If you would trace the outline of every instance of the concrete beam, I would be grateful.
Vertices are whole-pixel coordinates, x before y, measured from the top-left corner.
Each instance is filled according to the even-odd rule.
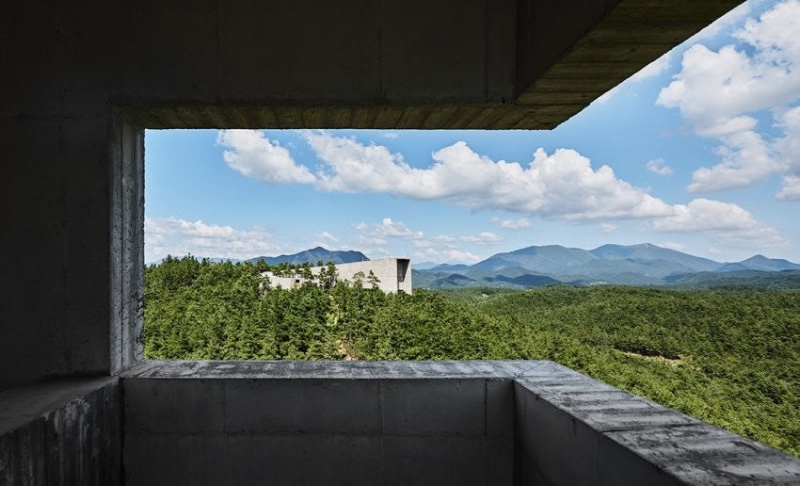
[[[524,3],[531,27],[528,43],[535,45],[552,37],[552,32],[566,25],[578,29],[569,20],[575,10],[595,17],[595,23],[570,45],[558,45],[563,49],[556,58],[549,57],[541,63],[534,54],[530,66],[520,68],[520,73],[529,84],[516,99],[516,105],[532,108],[547,106],[552,108],[559,107],[537,123],[527,118],[516,124],[515,128],[536,128],[540,123],[552,128],[576,114],[584,107],[742,2],[738,0],[708,0],[704,1],[682,0],[666,2],[658,0],[609,0],[601,2],[572,2],[585,8],[568,8],[569,2],[558,2],[558,7],[546,2],[531,0]],[[535,47],[529,47],[529,51],[535,52]]]

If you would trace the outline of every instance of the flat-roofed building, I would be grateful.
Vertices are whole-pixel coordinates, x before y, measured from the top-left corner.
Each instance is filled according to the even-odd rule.
[[[371,287],[373,284],[386,293],[404,292],[408,294],[412,294],[412,279],[410,259],[394,258],[375,259],[358,262],[336,264],[336,280],[341,280],[352,283],[359,281],[365,287]],[[269,287],[274,288],[280,287],[284,289],[289,289],[301,286],[306,281],[301,274],[288,274],[277,275],[272,272],[263,272],[262,276],[269,278]],[[326,266],[311,267],[311,272],[317,282],[321,272]]]

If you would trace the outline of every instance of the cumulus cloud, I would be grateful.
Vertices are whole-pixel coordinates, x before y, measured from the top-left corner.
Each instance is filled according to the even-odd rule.
[[[783,168],[783,187],[776,197],[780,200],[787,201],[796,201],[800,200],[800,106],[798,106],[778,114],[776,117],[778,126],[784,131],[785,135],[782,139],[776,142],[775,146],[776,150],[784,164]]]
[[[678,204],[673,206],[673,214],[668,217],[655,219],[652,224],[653,228],[660,231],[686,233],[704,233],[709,235],[712,239],[730,244],[746,244],[751,245],[755,243],[763,247],[778,247],[785,246],[787,242],[776,229],[759,223],[747,210],[735,204],[700,198],[693,200],[685,205]]]
[[[780,192],[776,196],[779,200],[786,201],[796,201],[800,200],[800,177],[791,175],[788,175],[783,178],[783,186]]]
[[[713,167],[702,167],[693,172],[691,184],[686,188],[690,192],[707,192],[748,186],[758,181],[766,179],[778,169],[780,164],[772,157],[770,146],[756,131],[746,130],[721,137],[723,144],[716,148],[715,152],[722,161]]]
[[[388,248],[391,241],[404,240],[410,241],[417,246],[424,246],[423,232],[411,230],[403,222],[391,220],[388,216],[379,223],[370,224],[365,222],[359,222],[352,227],[358,232],[357,241],[359,245],[366,245],[371,253],[388,254]]]
[[[495,209],[539,215],[545,218],[584,221],[618,218],[643,218],[667,214],[670,210],[664,202],[618,178],[608,165],[593,170],[589,159],[571,149],[560,149],[549,155],[540,148],[526,167],[516,162],[496,161],[475,152],[462,140],[432,153],[434,164],[427,168],[412,167],[397,154],[380,145],[364,145],[352,138],[331,136],[328,132],[306,132],[306,138],[319,159],[326,163],[326,170],[318,174],[318,186],[325,190],[350,192],[363,191],[381,192],[423,200],[442,199],[474,209]]]
[[[748,1],[740,4],[690,38],[689,42],[699,42],[714,38],[720,34],[731,30],[733,26],[737,25],[751,13],[753,2]]]
[[[616,232],[618,228],[616,225],[607,223],[602,223],[601,228],[602,232],[606,234],[610,234]]]
[[[791,132],[794,122],[786,117],[787,109],[800,98],[800,36],[796,35],[800,13],[800,0],[785,0],[755,19],[750,19],[733,35],[742,45],[727,45],[715,51],[701,44],[694,45],[684,53],[680,71],[669,85],[660,92],[657,101],[659,105],[678,109],[697,134],[717,139],[720,144],[715,152],[721,158],[718,164],[695,171],[688,189],[693,192],[715,191],[752,185],[775,174],[783,174],[786,187],[777,195],[781,199],[791,199],[793,194],[790,167],[800,154],[798,147],[788,147],[795,138]],[[759,130],[756,115],[773,109],[776,127],[784,129],[784,135],[768,141]]]
[[[589,159],[574,150],[559,149],[549,154],[542,149],[536,151],[531,162],[524,166],[516,162],[496,161],[475,152],[464,142],[457,142],[432,153],[433,164],[424,168],[414,167],[404,161],[402,155],[376,144],[365,145],[352,138],[335,136],[325,131],[305,131],[304,135],[309,145],[324,165],[308,182],[323,190],[351,192],[372,191],[423,200],[444,200],[476,210],[500,210],[577,223],[592,222],[609,223],[603,231],[615,231],[614,221],[626,219],[651,220],[654,229],[665,231],[688,231],[710,233],[713,237],[740,241],[766,238],[774,242],[782,241],[776,230],[759,224],[747,211],[736,205],[698,198],[687,205],[671,205],[618,178],[609,166],[593,168]],[[737,179],[741,185],[774,169],[762,140],[750,131],[724,131],[728,145],[720,146],[718,152],[725,162],[711,168],[702,168],[695,172],[691,190],[699,191],[714,187],[729,187]],[[417,248],[431,248],[433,242],[448,243],[447,238],[466,243],[494,243],[501,238],[489,232],[468,236],[440,235],[431,239],[388,217],[377,224],[360,223],[354,226],[358,233],[358,244],[371,246],[377,254],[385,253],[391,240],[407,239]],[[795,168],[785,176],[785,188],[779,196],[787,200],[800,198],[800,171]],[[800,108],[783,111],[778,118],[786,133],[800,133]],[[515,229],[526,227],[531,223],[525,218],[492,221],[502,228]],[[776,148],[788,154],[798,150],[798,141],[787,137]],[[663,174],[670,169],[659,159],[648,162],[648,169]],[[253,138],[262,150],[273,151],[276,147],[260,135]],[[251,157],[259,159],[256,148]],[[724,221],[737,223],[720,225]]]
[[[510,219],[503,220],[495,217],[490,221],[494,224],[504,229],[515,230],[526,229],[531,227],[532,225],[529,219],[526,218]]]
[[[179,256],[190,254],[201,257],[213,257],[239,259],[245,259],[277,251],[279,247],[272,241],[270,233],[264,228],[257,227],[242,231],[229,226],[211,224],[200,221],[189,221],[172,217],[162,218],[145,217],[145,261],[155,261],[168,255]]]
[[[305,166],[297,164],[288,149],[266,138],[262,132],[251,130],[223,130],[218,133],[217,143],[227,148],[222,155],[227,165],[245,176],[262,182],[279,184],[302,183],[306,184],[315,182],[316,178]]]
[[[466,242],[480,244],[488,244],[500,242],[503,238],[491,232],[482,232],[476,235],[472,235],[462,236],[459,240]]]
[[[419,231],[414,231],[409,228],[402,222],[396,222],[387,217],[382,220],[380,224],[368,225],[369,228],[375,233],[385,238],[394,238],[419,239],[423,237],[423,232]]]
[[[667,166],[665,162],[662,158],[658,158],[647,161],[646,166],[647,170],[661,176],[671,175],[673,171],[672,171],[671,167]]]

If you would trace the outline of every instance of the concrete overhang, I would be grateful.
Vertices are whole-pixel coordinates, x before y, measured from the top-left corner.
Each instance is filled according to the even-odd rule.
[[[440,0],[423,4],[387,0],[351,0],[345,5],[337,4],[336,12],[351,11],[351,18],[326,15],[298,16],[293,6],[250,4],[247,10],[221,9],[215,29],[221,69],[215,100],[140,100],[136,95],[118,96],[117,105],[129,121],[147,128],[369,128],[392,129],[552,129],[573,116],[597,98],[739,4],[742,0],[520,0],[516,2],[483,0]],[[293,47],[287,52],[270,51],[264,44],[282,35]],[[227,41],[232,45],[253,44],[252,51],[245,54],[226,50]],[[315,11],[332,9],[314,0],[304,1]],[[235,2],[241,7],[250,2]]]

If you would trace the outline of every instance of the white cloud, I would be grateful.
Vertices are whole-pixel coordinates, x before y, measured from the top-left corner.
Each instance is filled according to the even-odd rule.
[[[494,217],[491,221],[494,224],[504,229],[514,230],[525,229],[532,227],[530,220],[526,218],[510,219],[502,220],[499,218]]]
[[[396,222],[387,217],[383,219],[381,223],[372,226],[373,230],[378,234],[384,237],[391,238],[396,238],[419,239],[423,237],[423,232],[419,231],[413,231],[407,227],[403,222]]]
[[[271,235],[266,229],[257,227],[246,230],[239,230],[232,227],[206,223],[202,221],[188,221],[172,217],[162,218],[153,218],[145,217],[145,257],[148,262],[157,260],[168,255],[179,256],[190,254],[201,257],[214,257],[240,259],[245,259],[272,253],[280,249],[271,239]]]
[[[647,161],[646,166],[647,170],[661,176],[665,176],[673,174],[672,168],[668,166],[662,158],[658,158]]]
[[[778,126],[784,131],[785,137],[775,143],[775,148],[784,164],[783,169],[783,186],[780,192],[776,196],[779,200],[786,201],[796,201],[800,200],[800,106],[799,106],[780,113],[776,116]]]
[[[800,200],[800,177],[791,175],[788,175],[783,177],[783,187],[779,193],[775,196],[780,200],[785,201],[796,201]]]
[[[610,234],[616,232],[618,228],[616,225],[607,223],[602,223],[601,228],[602,232],[606,234]]]
[[[406,163],[400,154],[391,153],[385,146],[373,145],[366,146],[351,138],[333,136],[326,132],[306,132],[306,138],[319,159],[327,165],[327,171],[318,174],[318,186],[323,189],[349,192],[362,191],[381,192],[423,200],[442,199],[474,209],[497,209],[572,221],[586,221],[619,218],[643,218],[669,214],[669,208],[664,202],[617,178],[609,166],[592,169],[589,159],[570,149],[560,149],[549,155],[542,149],[537,150],[531,163],[526,168],[516,162],[494,161],[473,151],[465,142],[459,142],[432,153],[434,164],[428,168],[415,168]]]
[[[735,204],[700,198],[693,200],[686,205],[673,205],[673,215],[663,218],[655,219],[652,224],[653,228],[659,231],[686,233],[704,233],[709,235],[712,239],[729,244],[756,245],[763,247],[778,247],[786,245],[786,240],[773,228],[760,223],[746,210]]]
[[[223,130],[218,133],[217,142],[229,149],[224,151],[223,157],[228,166],[247,177],[263,182],[277,184],[301,183],[305,184],[312,183],[317,179],[306,167],[296,163],[288,149],[266,138],[262,132],[254,130]]]
[[[459,239],[465,242],[481,244],[488,244],[500,242],[503,238],[491,232],[482,232],[476,235],[471,235],[463,236]]]
[[[728,32],[736,25],[746,18],[751,12],[754,1],[750,0],[742,3],[706,27],[689,39],[690,42],[699,42],[703,40],[711,39],[724,32]]]
[[[434,261],[439,263],[460,264],[473,264],[483,259],[481,257],[473,253],[455,248],[447,248],[443,249],[435,248],[428,248],[423,251],[415,252],[412,257],[421,261]]]
[[[329,243],[335,243],[339,241],[340,240],[330,233],[326,231],[322,231],[322,232],[315,235],[319,240],[325,241]]]
[[[787,187],[778,194],[779,199],[791,199],[792,181],[787,173],[800,151],[797,147],[787,148],[796,137],[792,134],[793,121],[787,111],[788,105],[800,99],[800,36],[795,35],[800,27],[800,0],[784,0],[756,19],[751,19],[732,35],[744,46],[726,45],[715,52],[700,43],[690,47],[683,55],[681,72],[660,92],[657,103],[666,107],[677,108],[698,135],[717,139],[720,144],[715,151],[721,161],[712,167],[704,167],[694,172],[692,182],[687,189],[693,192],[716,191],[752,185],[775,174],[783,174]],[[758,119],[752,116],[772,109],[777,128],[784,130],[784,136],[769,141],[758,130]]]
[[[410,241],[416,246],[424,246],[423,232],[419,231],[414,231],[409,228],[402,222],[396,222],[387,217],[383,219],[380,223],[370,224],[363,222],[353,225],[358,233],[357,241],[359,245],[367,245],[371,253],[375,253],[388,254],[391,240],[403,240]]]
[[[686,189],[690,192],[701,192],[714,191],[748,186],[758,181],[764,180],[778,170],[779,164],[771,155],[770,147],[756,131],[743,131],[721,137],[723,144],[714,151],[721,157],[721,162],[710,168],[703,167],[693,172],[692,177],[692,182]]]

